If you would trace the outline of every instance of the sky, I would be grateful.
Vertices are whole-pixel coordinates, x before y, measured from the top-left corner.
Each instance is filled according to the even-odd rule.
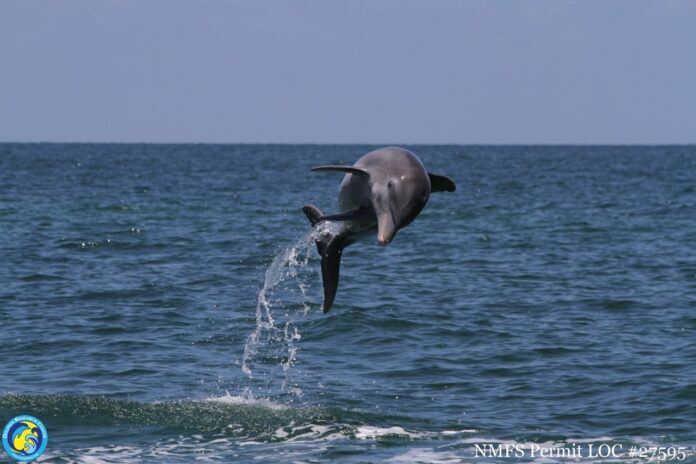
[[[0,142],[38,141],[77,142],[314,143],[591,144],[696,143],[696,0],[639,0],[345,0],[0,0]]]

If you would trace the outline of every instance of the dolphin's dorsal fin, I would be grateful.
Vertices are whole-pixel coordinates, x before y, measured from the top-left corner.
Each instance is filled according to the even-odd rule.
[[[325,165],[321,166],[315,167],[310,170],[317,172],[324,172],[331,171],[348,173],[358,175],[370,176],[369,175],[368,171],[358,167],[353,166],[333,165]]]
[[[427,173],[430,179],[431,187],[431,192],[439,192],[443,191],[452,192],[456,190],[456,186],[454,182],[449,178],[445,176],[431,173]]]

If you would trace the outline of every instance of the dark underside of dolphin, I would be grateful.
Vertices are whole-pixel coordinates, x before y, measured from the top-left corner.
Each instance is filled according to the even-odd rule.
[[[370,152],[362,157],[351,166],[333,165],[314,167],[312,171],[332,171],[345,173],[339,192],[339,214],[325,215],[314,205],[306,205],[303,209],[313,227],[323,223],[335,223],[335,226],[317,231],[315,241],[320,255],[324,293],[323,311],[327,312],[332,306],[338,286],[341,256],[344,248],[376,231],[379,244],[385,246],[390,243],[397,231],[411,223],[427,203],[430,192],[455,191],[456,187],[453,181],[447,177],[427,172],[421,161],[410,151],[396,147],[387,147]]]

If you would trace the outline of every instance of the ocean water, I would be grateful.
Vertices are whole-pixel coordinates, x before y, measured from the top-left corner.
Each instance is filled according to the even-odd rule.
[[[318,259],[301,206],[310,203],[335,212],[341,174],[309,172],[312,166],[330,163],[350,164],[374,146],[35,144],[0,144],[0,426],[20,412],[41,418],[49,432],[48,448],[38,463],[333,462],[350,463],[575,462],[576,458],[531,456],[533,445],[548,450],[581,446],[583,462],[650,462],[650,456],[628,456],[630,447],[683,447],[684,454],[670,462],[695,462],[696,437],[696,146],[412,146],[429,170],[450,176],[458,185],[457,192],[433,194],[426,209],[385,248],[374,239],[348,248],[343,255],[341,282],[333,309],[324,316]],[[479,448],[487,444],[520,447],[524,455],[481,457]],[[589,446],[619,446],[620,454],[588,457]]]

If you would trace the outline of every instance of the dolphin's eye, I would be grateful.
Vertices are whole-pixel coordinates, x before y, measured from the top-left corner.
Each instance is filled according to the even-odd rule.
[[[393,183],[390,179],[390,181],[388,181],[388,188],[392,188],[393,187]]]

